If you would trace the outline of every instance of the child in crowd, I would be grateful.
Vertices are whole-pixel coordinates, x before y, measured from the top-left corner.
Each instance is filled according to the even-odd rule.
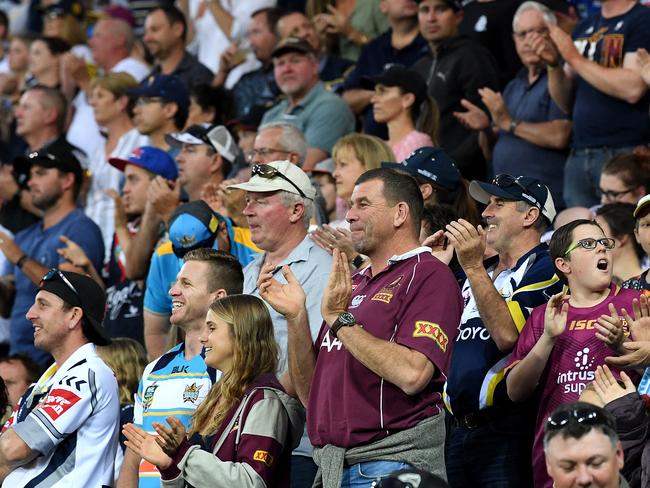
[[[278,347],[273,334],[273,325],[268,311],[262,300],[251,295],[231,295],[215,301],[211,305],[206,318],[206,327],[201,338],[205,352],[205,364],[224,373],[192,416],[192,426],[188,438],[182,423],[174,417],[168,417],[169,428],[157,423],[152,424],[160,437],[151,436],[132,424],[125,426],[126,445],[148,461],[156,465],[162,474],[162,486],[191,486],[232,487],[289,486],[291,452],[298,444],[304,428],[304,411],[298,401],[287,395],[275,375],[278,358]]]
[[[561,404],[576,401],[588,383],[593,380],[597,366],[604,364],[605,358],[623,351],[621,345],[625,336],[624,321],[634,334],[635,320],[628,316],[626,310],[633,310],[633,299],[640,295],[637,291],[621,289],[612,283],[612,252],[614,240],[606,237],[602,229],[595,221],[577,220],[557,229],[550,242],[550,252],[557,274],[569,287],[570,295],[556,294],[547,303],[534,309],[525,326],[513,351],[510,364],[506,369],[508,394],[513,401],[524,401],[535,393],[539,384],[541,393],[536,423],[536,432],[533,447],[533,459],[535,488],[551,488],[552,482],[546,471],[542,441],[545,421],[549,414]]]

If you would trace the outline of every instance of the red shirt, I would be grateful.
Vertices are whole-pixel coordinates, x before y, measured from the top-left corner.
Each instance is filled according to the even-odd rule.
[[[367,332],[380,339],[397,343],[422,353],[433,363],[435,370],[430,382],[421,392],[409,396],[396,386],[386,381],[360,363],[329,331],[329,327],[324,322],[315,344],[317,359],[311,387],[307,413],[308,433],[313,446],[330,444],[346,448],[369,443],[399,431],[413,427],[423,420],[437,414],[444,408],[441,396],[462,311],[462,300],[458,284],[449,268],[431,255],[428,248],[419,248],[389,261],[389,266],[373,277],[369,267],[353,276],[353,288],[351,304],[348,309]]]

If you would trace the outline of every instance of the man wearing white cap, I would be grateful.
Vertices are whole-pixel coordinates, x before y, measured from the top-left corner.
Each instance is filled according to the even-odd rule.
[[[306,234],[314,207],[315,191],[306,173],[297,166],[286,160],[253,166],[252,177],[248,182],[228,186],[246,191],[246,205],[244,213],[250,228],[252,241],[265,252],[257,256],[244,270],[244,293],[260,296],[256,283],[263,265],[274,264],[273,274],[278,281],[286,283],[281,270],[284,265],[289,266],[306,293],[306,304],[313,341],[317,337],[322,321],[320,302],[326,286],[331,266],[331,255],[316,245]],[[305,433],[299,447],[294,451],[292,461],[292,479],[299,482],[298,486],[310,486],[317,468],[311,459],[311,446]],[[287,356],[287,344],[288,334],[286,318],[267,305],[274,324],[275,336],[281,351],[280,369],[282,386],[288,386],[283,378],[288,369]]]

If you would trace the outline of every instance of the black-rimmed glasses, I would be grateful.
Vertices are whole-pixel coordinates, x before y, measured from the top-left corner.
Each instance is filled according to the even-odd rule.
[[[282,179],[286,181],[290,184],[297,190],[301,197],[307,198],[303,191],[293,182],[287,177],[283,174],[277,169],[267,164],[263,164],[259,165],[255,165],[252,170],[252,176],[259,176],[266,179],[272,179],[277,177]]]

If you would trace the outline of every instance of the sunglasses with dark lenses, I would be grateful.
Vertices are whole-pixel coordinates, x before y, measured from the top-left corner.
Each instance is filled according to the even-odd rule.
[[[604,248],[608,250],[612,250],[615,246],[615,240],[612,238],[586,238],[580,240],[576,243],[570,246],[564,254],[564,256],[568,255],[572,251],[580,247],[587,250],[592,250],[596,248],[598,244],[601,244]]]
[[[67,277],[58,269],[52,267],[45,275],[38,286],[42,286],[44,282],[51,281],[55,281],[59,279],[73,292],[76,297],[78,301],[80,306],[82,306],[81,298],[77,290]]]
[[[521,177],[515,177],[511,175],[507,174],[500,174],[493,179],[492,184],[500,188],[508,188],[513,186],[517,186],[528,198],[534,205],[541,209],[542,207],[541,203],[532,195],[528,187],[524,185],[519,181]]]
[[[255,165],[252,170],[252,176],[258,175],[259,176],[266,179],[272,179],[277,177],[282,179],[286,181],[294,187],[298,192],[301,197],[307,198],[301,189],[293,182],[287,177],[274,167],[267,164],[260,165]]]
[[[591,426],[602,425],[615,429],[615,428],[610,419],[597,410],[590,408],[575,408],[570,410],[558,412],[552,415],[547,419],[546,426],[547,430],[558,430],[562,428],[572,421],[578,422],[578,424]]]

